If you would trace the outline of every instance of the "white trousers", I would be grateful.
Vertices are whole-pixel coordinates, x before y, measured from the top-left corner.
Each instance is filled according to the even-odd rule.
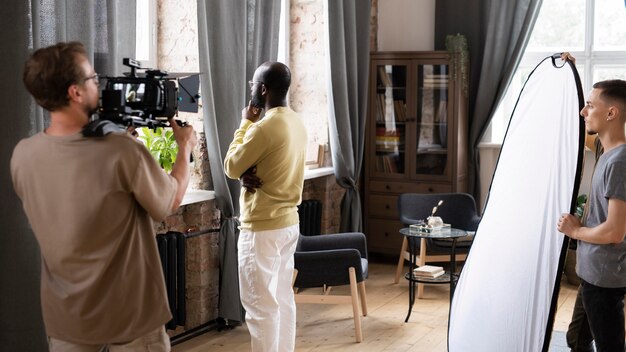
[[[251,337],[253,352],[293,352],[295,347],[296,309],[293,290],[291,285],[294,269],[294,255],[299,235],[299,225],[295,225],[277,230],[257,231],[241,230],[238,241],[239,285],[242,304],[246,311],[246,321]]]

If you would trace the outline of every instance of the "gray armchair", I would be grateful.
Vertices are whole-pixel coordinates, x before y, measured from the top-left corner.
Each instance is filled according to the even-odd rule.
[[[400,221],[407,226],[414,224],[421,220],[425,220],[432,213],[433,207],[437,205],[439,201],[443,199],[443,204],[438,208],[435,216],[441,217],[444,222],[455,228],[475,232],[480,221],[477,211],[476,202],[471,195],[464,193],[446,193],[432,194],[405,193],[400,195],[398,201],[398,208]],[[420,266],[428,262],[446,262],[450,260],[451,241],[443,239],[422,239],[414,244],[419,252],[416,263]],[[457,239],[456,252],[456,260],[461,261],[465,260],[473,239],[473,235]],[[405,260],[408,260],[408,242],[405,237],[400,253],[395,279],[395,283],[399,282]],[[421,283],[418,287],[418,297],[422,297],[423,287]]]
[[[300,236],[296,252],[294,256],[296,273],[294,279],[295,303],[352,304],[355,327],[356,342],[362,342],[361,321],[359,310],[360,304],[363,316],[367,315],[366,295],[364,281],[368,275],[368,261],[366,239],[363,233],[341,233],[335,234],[312,236]],[[350,285],[350,296],[330,295],[331,286]],[[298,289],[322,287],[321,294],[298,293]]]

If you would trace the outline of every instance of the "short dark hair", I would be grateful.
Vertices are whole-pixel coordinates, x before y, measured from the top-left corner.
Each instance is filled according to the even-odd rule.
[[[291,81],[291,72],[287,66],[279,62],[267,62],[262,65],[268,66],[264,72],[262,77],[264,85],[269,89],[277,93],[278,97],[284,98],[286,95],[289,89]]]
[[[610,102],[616,103],[620,104],[622,109],[626,108],[626,80],[614,79],[612,80],[608,80],[600,81],[594,84],[593,88],[601,90],[600,95],[601,98]]]
[[[25,63],[23,74],[23,82],[26,88],[35,99],[37,103],[47,110],[54,111],[68,105],[69,101],[67,93],[69,87],[80,82],[85,79],[83,70],[78,64],[78,57],[81,55],[86,58],[87,54],[86,50],[82,43],[76,42],[62,42],[54,45],[36,50]]]

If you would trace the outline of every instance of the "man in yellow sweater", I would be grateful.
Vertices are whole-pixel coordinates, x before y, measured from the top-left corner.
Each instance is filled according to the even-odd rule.
[[[250,84],[251,100],[248,106],[242,110],[242,119],[227,153],[224,164],[227,176],[234,179],[246,179],[240,198],[240,233],[238,243],[240,294],[252,340],[252,351],[295,351],[295,327],[296,309],[291,284],[294,268],[294,254],[299,234],[299,222],[297,206],[301,201],[307,140],[306,130],[298,115],[287,106],[286,95],[290,85],[291,75],[288,67],[279,62],[266,62],[258,67]],[[261,118],[261,109],[265,109],[265,116]]]

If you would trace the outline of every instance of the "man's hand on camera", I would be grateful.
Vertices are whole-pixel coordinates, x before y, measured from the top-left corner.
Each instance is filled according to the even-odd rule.
[[[130,126],[127,128],[127,132],[132,136],[136,138],[140,137],[137,131],[135,126]]]
[[[260,188],[263,184],[263,182],[256,174],[256,166],[253,166],[246,171],[240,178],[240,181],[242,185],[248,192],[252,193],[256,193],[256,188]]]
[[[190,156],[193,149],[197,143],[197,138],[193,127],[188,125],[183,127],[178,124],[174,118],[169,119],[170,127],[172,128],[175,140],[178,146],[178,150],[175,163],[170,174],[177,182],[177,188],[171,210],[173,212],[177,210],[183,199],[189,183],[190,173]]]
[[[174,134],[174,137],[179,148],[179,150],[183,151],[185,154],[189,155],[197,143],[197,137],[195,132],[192,126],[188,125],[183,127],[179,126],[175,119],[171,118],[169,122]]]

